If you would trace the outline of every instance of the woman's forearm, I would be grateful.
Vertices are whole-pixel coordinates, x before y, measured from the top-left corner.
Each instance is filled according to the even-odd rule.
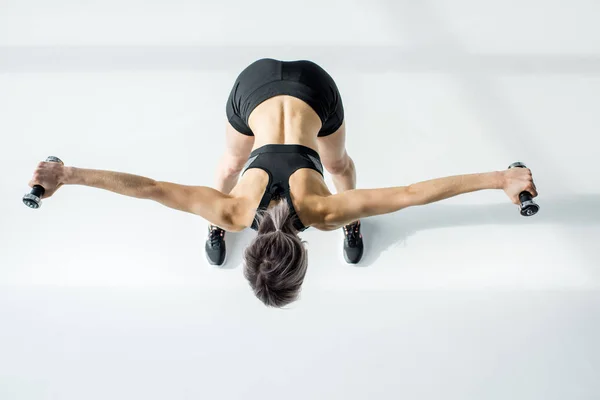
[[[146,199],[151,199],[156,188],[156,181],[148,178],[131,174],[109,171],[88,169],[84,169],[73,167],[65,167],[61,183],[68,185],[83,185],[107,190],[127,196]]]
[[[503,189],[503,176],[502,172],[489,172],[483,173],[452,176],[425,181],[409,185],[406,189],[404,194],[405,198],[400,202],[408,202],[405,206],[422,205],[435,202],[462,194],[487,189]]]
[[[319,219],[322,223],[323,229],[329,228],[333,229],[361,218],[395,212],[408,207],[432,203],[458,195],[484,189],[502,189],[504,184],[503,172],[485,173],[453,176],[424,181],[407,186],[403,186],[374,189],[358,189],[344,192],[325,198],[325,205],[320,207],[324,214]]]
[[[171,208],[201,216],[213,224],[228,230],[240,230],[246,228],[247,220],[254,216],[254,212],[249,216],[239,210],[251,209],[242,204],[245,200],[226,195],[219,191],[209,187],[181,185],[175,183],[159,181],[131,174],[111,171],[66,167],[59,163],[51,162],[41,162],[29,184],[32,188],[38,184],[46,189],[44,198],[50,197],[63,185],[81,185],[103,189],[127,196],[143,199],[153,200]]]
[[[378,215],[397,211],[409,207],[423,205],[443,200],[458,195],[485,189],[503,189],[503,177],[502,172],[484,173],[452,176],[423,181],[406,186],[402,186],[378,189],[366,189],[361,194],[361,203],[365,205],[366,211],[369,215]]]

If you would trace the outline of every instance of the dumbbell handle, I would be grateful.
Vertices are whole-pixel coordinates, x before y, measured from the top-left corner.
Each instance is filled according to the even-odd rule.
[[[34,185],[31,191],[30,192],[31,195],[36,196],[40,198],[44,195],[45,191],[45,190],[42,186],[38,185]]]
[[[520,209],[521,215],[526,216],[532,216],[536,214],[539,210],[539,205],[533,201],[533,196],[528,191],[524,191],[519,194],[519,199],[521,204]],[[512,164],[507,168],[526,168],[526,165],[520,162],[516,162]]]
[[[521,203],[524,203],[533,199],[532,195],[528,192],[526,191],[524,191],[519,194],[519,199]]]
[[[42,203],[41,200],[46,190],[40,185],[34,185],[30,192],[23,197],[24,204],[31,208],[36,209],[40,207]],[[50,156],[44,161],[49,162],[53,162],[64,163],[58,157]]]

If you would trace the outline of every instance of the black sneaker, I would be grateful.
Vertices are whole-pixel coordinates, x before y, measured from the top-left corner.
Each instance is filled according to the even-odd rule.
[[[215,226],[209,225],[208,237],[205,244],[205,251],[208,262],[212,265],[221,265],[224,263],[226,255],[226,246],[224,238],[225,234],[224,230],[220,228]]]
[[[357,263],[361,260],[363,253],[364,248],[363,243],[362,235],[360,232],[360,220],[353,223],[343,227],[345,237],[344,242],[343,251],[346,262],[353,264]]]

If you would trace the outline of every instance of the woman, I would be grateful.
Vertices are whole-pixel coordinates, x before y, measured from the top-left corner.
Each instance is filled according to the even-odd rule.
[[[394,212],[407,207],[427,204],[461,194],[484,189],[503,189],[515,205],[519,203],[518,194],[525,190],[537,196],[530,171],[521,167],[504,171],[446,177],[404,186],[356,191],[356,175],[354,163],[345,149],[345,127],[342,101],[334,81],[320,66],[308,61],[285,62],[272,59],[261,59],[248,66],[237,78],[227,103],[226,150],[217,170],[216,189],[202,186],[186,186],[123,173],[66,167],[56,163],[40,163],[29,186],[38,184],[46,188],[45,197],[50,197],[63,184],[77,184],[100,188],[133,197],[155,200],[169,207],[199,215],[210,222],[206,251],[210,263],[220,265],[225,261],[224,233],[252,227],[259,232],[244,253],[244,273],[257,297],[268,306],[282,307],[298,298],[307,268],[306,251],[298,233],[310,226],[326,231],[343,228],[345,236],[343,250],[348,263],[357,263],[363,255],[363,244],[359,222],[361,218]],[[323,166],[332,176],[338,194],[331,195],[323,179]]]

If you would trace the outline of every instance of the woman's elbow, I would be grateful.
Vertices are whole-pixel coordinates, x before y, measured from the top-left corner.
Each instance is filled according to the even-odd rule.
[[[232,232],[239,232],[248,227],[245,216],[247,214],[243,212],[244,208],[236,199],[229,199],[229,200],[222,202],[218,208],[217,212],[218,216],[217,218],[220,222],[218,225],[227,231]]]

